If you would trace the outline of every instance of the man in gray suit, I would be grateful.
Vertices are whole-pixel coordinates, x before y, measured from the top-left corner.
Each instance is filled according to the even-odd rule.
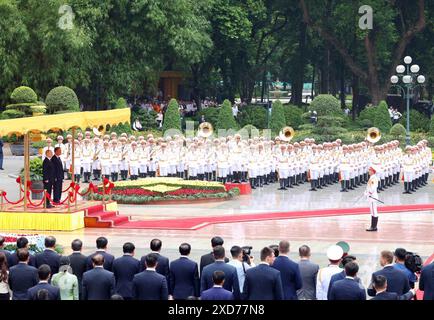
[[[299,268],[302,280],[302,288],[297,291],[297,295],[299,300],[316,300],[316,284],[317,274],[319,270],[319,265],[310,262],[310,258],[311,254],[310,249],[307,245],[302,245],[299,249],[299,253],[300,259],[299,264]]]

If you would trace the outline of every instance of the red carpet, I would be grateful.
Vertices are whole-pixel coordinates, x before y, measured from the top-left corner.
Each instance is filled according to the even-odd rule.
[[[269,220],[277,220],[303,218],[318,217],[324,217],[346,215],[350,215],[369,214],[369,208],[364,208],[327,209],[320,210],[304,211],[280,212],[245,214],[222,216],[209,216],[189,218],[181,217],[177,219],[151,220],[131,221],[119,224],[113,227],[124,229],[157,229],[190,230],[197,230],[212,224],[258,221]],[[434,204],[418,204],[414,205],[407,205],[385,206],[378,208],[380,213],[404,212],[411,211],[425,211],[434,210]]]

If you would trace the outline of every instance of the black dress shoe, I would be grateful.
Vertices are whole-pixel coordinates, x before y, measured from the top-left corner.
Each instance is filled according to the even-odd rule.
[[[47,209],[54,208],[54,206],[50,204],[46,206]]]

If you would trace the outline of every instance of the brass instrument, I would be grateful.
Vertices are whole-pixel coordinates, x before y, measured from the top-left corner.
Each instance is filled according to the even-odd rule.
[[[205,138],[210,137],[213,133],[213,127],[211,123],[207,122],[204,122],[199,125],[199,129],[198,136]]]
[[[94,155],[93,157],[93,161],[96,161],[98,158],[99,154],[101,150],[100,148]]]
[[[295,131],[292,127],[286,126],[288,127],[284,127],[280,133],[279,136],[282,141],[289,142],[292,140],[295,135]]]
[[[93,130],[92,130],[95,136],[99,137],[103,134],[104,130],[104,126],[99,126],[98,128],[94,127]]]
[[[374,144],[380,140],[381,138],[381,134],[379,129],[375,127],[372,127],[368,129],[367,134],[366,140]]]

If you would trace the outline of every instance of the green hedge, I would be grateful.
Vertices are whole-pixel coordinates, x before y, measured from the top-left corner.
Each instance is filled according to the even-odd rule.
[[[251,105],[253,106],[248,106],[243,108],[238,117],[239,117],[239,121],[241,126],[244,127],[248,125],[252,125],[259,129],[264,129],[268,127],[267,109],[262,106],[255,106]]]
[[[119,109],[128,108],[128,104],[126,99],[122,97],[118,99],[115,106],[115,109]]]
[[[413,131],[429,132],[430,130],[430,120],[427,116],[422,113],[421,113],[416,110],[410,110],[410,130]],[[400,123],[405,127],[406,127],[406,123],[407,113],[405,112],[402,117],[401,116]]]
[[[171,99],[170,101],[167,109],[164,116],[163,128],[163,132],[165,132],[170,129],[176,129],[180,131],[181,131],[181,121],[178,102],[177,103],[176,99]]]
[[[211,123],[214,128],[218,127],[217,126],[219,116],[220,108],[213,107],[210,107],[203,109],[197,114],[196,120],[198,123],[200,119],[203,114],[205,117],[205,121]]]
[[[389,132],[392,126],[392,120],[391,120],[387,104],[385,101],[381,101],[377,108],[376,107],[376,112],[374,120],[374,126],[378,128],[382,133]]]
[[[20,86],[13,91],[11,95],[11,99],[16,103],[36,103],[38,98],[37,95],[33,89],[29,87],[25,86]]]
[[[77,96],[73,90],[69,88],[64,86],[60,86],[53,89],[49,92],[46,98],[46,104],[48,108],[49,113],[55,113],[61,111],[69,111],[76,112],[80,110],[79,105],[79,101]]]
[[[429,132],[431,137],[434,137],[434,114],[431,119],[430,126],[430,130]]]
[[[404,126],[402,124],[398,123],[394,125],[393,125],[390,131],[390,135],[391,135],[397,139],[401,139],[401,138],[406,136],[406,130]]]
[[[309,107],[309,110],[316,111],[318,115],[319,118],[319,116],[330,115],[342,115],[343,112],[342,112],[339,100],[337,99],[332,95],[323,94],[316,97],[315,97]]]
[[[216,129],[223,129],[227,130],[232,129],[237,130],[238,126],[234,117],[233,118],[232,110],[232,106],[230,101],[226,99],[223,103],[222,107],[219,110],[218,121],[217,119]]]
[[[276,100],[273,104],[271,113],[270,126],[271,131],[273,135],[278,135],[281,130],[286,126],[286,122],[284,110],[283,106],[280,100]]]
[[[300,108],[296,106],[292,105],[286,105],[282,108],[284,108],[285,119],[286,121],[286,125],[289,126],[293,127],[294,129],[298,129],[300,125],[304,123],[302,116],[304,111]]]
[[[2,117],[5,119],[10,119],[21,118],[25,116],[25,113],[21,111],[14,109],[9,109],[2,112]]]
[[[148,110],[143,108],[141,108],[134,112],[131,112],[131,123],[133,123],[138,118],[143,128],[143,130],[147,130],[151,129],[156,128],[156,119],[157,113],[153,110],[152,110],[148,112]]]

